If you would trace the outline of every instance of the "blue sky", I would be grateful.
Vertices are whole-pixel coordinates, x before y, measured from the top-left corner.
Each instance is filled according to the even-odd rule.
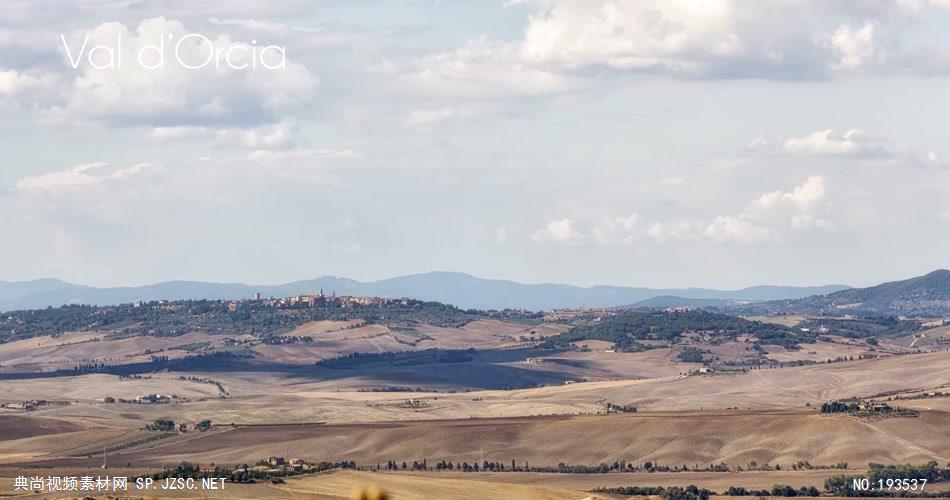
[[[950,112],[950,2],[939,0],[776,0],[762,1],[608,0],[212,2],[99,0],[31,2],[13,0],[0,22],[0,212],[5,244],[0,247],[0,279],[17,280],[51,276],[92,285],[137,284],[172,279],[274,283],[327,274],[369,279],[433,270],[452,270],[521,281],[666,286],[738,287],[761,283],[866,285],[946,267],[950,236],[950,167],[945,124]],[[273,44],[286,48],[287,67],[280,70],[190,70],[172,66],[163,69],[70,67],[60,39],[109,43],[120,33],[131,52],[162,35],[202,34],[221,47]]]

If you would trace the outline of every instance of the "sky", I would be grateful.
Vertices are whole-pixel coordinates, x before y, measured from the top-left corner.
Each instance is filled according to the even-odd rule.
[[[95,286],[135,285],[175,279],[272,284],[330,274],[368,280],[443,269],[525,282],[733,288],[759,284],[812,285],[834,283],[864,286],[950,267],[950,140],[950,0],[358,0],[189,2],[182,0],[7,1],[0,19],[0,281],[52,277]],[[147,49],[166,39],[161,60]]]

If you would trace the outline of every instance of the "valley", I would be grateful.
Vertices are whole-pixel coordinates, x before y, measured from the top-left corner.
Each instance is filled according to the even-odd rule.
[[[689,307],[658,309],[579,309],[547,312],[462,310],[440,304],[400,299],[315,296],[275,300],[160,302],[93,308],[77,306],[6,314],[7,338],[0,346],[0,476],[9,480],[18,474],[90,473],[106,462],[112,474],[156,474],[178,463],[209,464],[231,471],[288,476],[284,483],[230,483],[232,488],[276,496],[333,498],[332,491],[373,484],[406,498],[424,498],[427,491],[449,491],[463,499],[470,488],[538,498],[613,498],[596,488],[699,486],[721,492],[732,486],[765,490],[776,484],[823,489],[832,476],[864,474],[869,464],[950,464],[950,347],[946,319],[800,315],[737,316]],[[329,463],[317,472],[275,466],[248,468],[270,457],[295,458],[306,464]]]

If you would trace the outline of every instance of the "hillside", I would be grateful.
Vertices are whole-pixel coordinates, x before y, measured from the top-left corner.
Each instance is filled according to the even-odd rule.
[[[57,335],[73,331],[109,331],[123,336],[146,335],[176,337],[193,331],[243,333],[262,338],[269,338],[311,321],[358,319],[370,323],[385,321],[403,324],[421,323],[440,326],[460,326],[479,318],[492,317],[486,313],[462,310],[445,304],[412,300],[390,300],[380,299],[379,303],[365,305],[320,297],[314,306],[262,301],[246,301],[234,306],[227,301],[209,300],[162,302],[158,301],[112,306],[85,306],[75,305],[33,310],[13,311],[0,318],[0,343],[47,335]],[[538,316],[527,313],[510,313],[519,319]],[[506,317],[507,312],[496,312],[494,317]]]
[[[639,341],[674,341],[689,333],[698,333],[707,334],[719,342],[745,334],[749,334],[757,338],[763,344],[781,345],[794,348],[801,342],[814,342],[814,336],[782,325],[747,320],[737,317],[699,310],[688,310],[684,311],[655,311],[641,312],[631,311],[612,316],[604,317],[592,323],[577,326],[568,331],[547,339],[547,346],[565,346],[581,340],[599,340],[611,342],[620,350],[640,350],[647,347]]]
[[[741,314],[817,314],[838,315],[847,314],[873,316],[943,316],[950,315],[950,270],[941,269],[921,276],[899,281],[889,282],[866,288],[855,288],[839,291],[825,295],[808,297],[799,299],[772,301],[735,307]]]
[[[718,290],[699,288],[676,289],[606,286],[582,287],[554,283],[526,284],[505,280],[485,279],[457,272],[428,272],[375,281],[363,282],[346,278],[329,276],[277,285],[255,285],[240,283],[212,283],[192,281],[168,281],[145,286],[100,288],[79,285],[51,279],[17,282],[0,282],[0,311],[41,308],[69,304],[112,305],[135,301],[208,299],[219,300],[248,298],[259,292],[264,296],[283,297],[300,294],[317,293],[322,289],[328,294],[398,297],[407,297],[450,304],[463,308],[492,309],[517,308],[540,310],[559,308],[623,306],[659,296],[675,296],[687,299],[706,299],[756,301],[791,299],[845,289],[842,285],[810,287],[758,286],[735,290]]]

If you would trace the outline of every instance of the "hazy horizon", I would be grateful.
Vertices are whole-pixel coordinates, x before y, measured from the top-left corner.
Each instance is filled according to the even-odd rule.
[[[19,280],[0,279],[0,281],[9,283],[37,281],[47,279],[56,280],[76,285],[104,288],[138,287],[171,282],[194,282],[224,284],[239,284],[253,286],[275,286],[290,283],[325,278],[348,279],[363,283],[369,283],[404,277],[431,274],[459,274],[490,281],[505,281],[528,285],[563,285],[584,288],[588,288],[601,286],[656,289],[684,289],[693,288],[729,291],[761,286],[788,287],[799,287],[803,288],[827,286],[844,286],[854,288],[862,288],[877,285],[885,282],[898,281],[924,275],[941,269],[931,269],[931,270],[908,276],[902,276],[878,282],[871,282],[864,284],[857,284],[834,282],[798,283],[762,282],[733,287],[697,284],[666,285],[662,284],[616,283],[593,283],[589,284],[554,281],[522,281],[505,277],[479,275],[469,272],[453,270],[433,270],[374,278],[360,278],[330,273],[323,273],[284,281],[270,282],[259,282],[237,279],[213,281],[183,278],[172,278],[155,281],[106,284],[97,284],[71,281],[52,276],[48,276]]]

